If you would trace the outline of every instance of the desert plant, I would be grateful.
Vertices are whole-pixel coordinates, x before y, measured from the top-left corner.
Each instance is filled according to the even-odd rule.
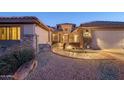
[[[0,75],[12,74],[13,73],[23,64],[32,60],[35,58],[35,54],[34,49],[30,48],[18,48],[20,49],[15,49],[17,50],[13,51],[12,52],[5,55],[2,55],[0,58]]]
[[[35,58],[34,50],[31,48],[23,48],[25,49],[21,49],[13,52],[13,54],[12,54],[18,62],[20,64],[22,64],[31,60]]]

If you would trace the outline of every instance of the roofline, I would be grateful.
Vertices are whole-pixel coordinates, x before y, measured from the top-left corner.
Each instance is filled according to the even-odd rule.
[[[124,22],[120,21],[90,21],[92,22],[81,23],[79,27],[96,27],[94,28],[100,27],[98,28],[103,27],[118,27],[116,28],[120,27],[124,27]],[[95,22],[96,22],[96,23],[95,24]],[[98,23],[97,24],[97,22],[98,22]],[[100,22],[102,23],[99,23]]]
[[[113,26],[109,27],[104,26],[100,27],[79,27],[80,30],[80,28],[83,29],[124,29],[124,27],[115,27]]]
[[[0,24],[35,24],[49,31],[50,31],[50,28],[38,19],[37,17],[33,16],[24,16],[18,17],[12,16],[14,17],[0,17],[0,21],[1,20],[7,19],[5,20],[9,19],[7,20],[12,19],[10,20],[14,19],[18,19],[16,20],[21,19],[30,19],[32,21],[26,21],[28,22],[24,21],[23,23],[23,21],[19,22],[18,20],[18,22],[14,22],[10,21],[11,22],[7,21],[7,22],[2,21],[4,22],[0,22]]]
[[[75,25],[76,27],[76,24],[72,23],[61,23],[59,24],[55,24],[58,25]]]

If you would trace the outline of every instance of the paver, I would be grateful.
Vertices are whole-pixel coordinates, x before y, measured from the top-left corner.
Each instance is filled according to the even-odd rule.
[[[89,59],[74,59],[57,55],[52,53],[53,52],[41,52],[39,55],[38,62],[39,60],[38,65],[36,69],[28,75],[26,79],[29,80],[76,80],[93,79],[91,80],[97,79],[124,79],[124,72],[123,74],[124,68],[124,63],[119,61],[115,59],[93,59],[95,60]],[[112,72],[108,70],[116,71],[116,73],[111,74],[107,74],[108,72]],[[110,65],[111,64],[114,65],[114,68]],[[104,70],[104,68],[107,68],[107,70]],[[102,78],[101,75],[105,77]],[[109,62],[110,64],[108,64]],[[109,75],[111,76],[108,76]],[[109,78],[110,77],[112,78]]]

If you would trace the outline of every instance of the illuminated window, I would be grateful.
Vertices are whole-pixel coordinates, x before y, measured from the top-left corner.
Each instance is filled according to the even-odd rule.
[[[0,40],[20,40],[21,33],[20,32],[20,27],[0,27]]]
[[[68,34],[64,34],[63,37],[63,42],[68,42],[69,40],[69,35]]]
[[[86,38],[90,38],[91,36],[91,34],[87,29],[86,32],[83,33],[83,36]]]
[[[69,35],[69,42],[74,42],[74,35]]]
[[[57,34],[53,34],[53,41],[58,41],[58,35]]]
[[[74,35],[74,42],[79,42],[79,36],[78,35]]]

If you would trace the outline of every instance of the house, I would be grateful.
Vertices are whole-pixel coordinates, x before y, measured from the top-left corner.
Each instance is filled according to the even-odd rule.
[[[52,37],[51,41],[52,39],[52,44],[58,43],[62,44],[60,45],[66,44],[66,46],[71,45],[76,47],[80,47],[80,36],[78,31],[77,30],[76,24],[68,23],[64,23],[62,24],[56,24],[58,25],[54,28],[54,32],[52,33]]]
[[[57,26],[54,30],[54,31],[52,35],[52,43],[66,43],[67,47],[68,48],[75,48],[92,49],[117,49],[124,48],[124,22],[120,22],[106,21],[95,21],[87,23],[83,23],[79,26],[77,28],[75,24],[67,23],[57,25]],[[71,47],[70,46],[71,44]]]
[[[0,17],[0,49],[4,47],[5,48],[13,46],[21,46],[32,47],[38,52],[40,48],[40,46],[44,44],[51,45],[51,43],[53,44],[57,44],[61,47],[70,48],[74,48],[93,49],[101,49],[120,48],[124,48],[124,22],[103,21],[96,21],[85,23],[80,24],[80,26],[76,26],[76,24],[71,23],[67,23],[57,24],[56,27],[50,27],[41,22],[37,17],[31,16],[24,16],[22,17]]]
[[[39,48],[39,45],[42,44],[50,44],[51,40],[50,37],[51,39],[51,32],[49,28],[49,27],[44,24],[37,18],[33,16],[26,16],[22,17],[0,17],[0,47],[7,47],[19,45],[21,46],[32,47],[36,49],[38,52]]]

